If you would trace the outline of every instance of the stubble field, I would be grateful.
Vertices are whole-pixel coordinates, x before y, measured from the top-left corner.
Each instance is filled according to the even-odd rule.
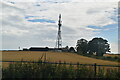
[[[22,61],[20,60],[29,61],[39,61],[37,60],[42,59],[42,61],[47,60],[45,61],[53,62],[57,62],[61,61],[62,62],[75,63],[80,62],[78,63],[85,64],[92,64],[96,63],[100,65],[118,65],[118,62],[109,61],[105,60],[96,59],[92,58],[79,55],[78,55],[74,53],[58,52],[50,52],[34,51],[3,51],[1,52],[2,54],[2,61]],[[7,67],[9,63],[10,62],[3,62],[2,65],[2,67]]]

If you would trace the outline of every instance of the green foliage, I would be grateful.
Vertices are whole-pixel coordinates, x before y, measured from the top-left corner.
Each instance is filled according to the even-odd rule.
[[[105,76],[105,78],[119,78],[120,80],[120,77],[118,75],[120,72],[117,68],[116,70],[111,69],[107,69]]]
[[[75,49],[72,47],[70,47],[69,52],[75,52]]]
[[[104,53],[109,52],[110,48],[109,47],[108,41],[102,38],[93,38],[92,40],[88,42],[88,50],[90,54],[96,53],[97,56],[103,56],[103,54],[106,54]]]
[[[78,65],[74,66],[72,64],[68,65],[65,64],[67,63],[63,64],[57,64],[41,63],[27,63],[20,62],[18,63],[13,63],[9,65],[10,66],[4,69],[3,70],[3,78],[46,78],[50,79],[59,78],[59,79],[66,78],[70,78],[74,79],[81,78],[96,78],[94,77],[101,78],[119,78],[119,76],[120,72],[117,70],[112,69],[112,68],[106,70],[100,67],[99,68],[97,71],[96,76],[94,76],[94,66],[89,66],[79,65],[79,62]]]
[[[87,53],[88,41],[84,39],[81,39],[77,41],[77,46],[76,44],[77,52],[77,53],[81,54],[80,53],[86,54]]]
[[[107,53],[105,52],[110,52],[110,47],[109,49],[110,45],[109,46],[108,41],[102,38],[93,38],[92,40],[88,41],[84,39],[81,39],[77,41],[76,50],[77,48],[77,53],[80,54],[80,53],[85,54],[90,53],[88,54],[93,55],[93,53],[96,53],[96,56],[103,56],[103,54]]]

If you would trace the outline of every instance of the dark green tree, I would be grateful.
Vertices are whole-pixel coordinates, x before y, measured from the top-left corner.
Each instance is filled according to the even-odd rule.
[[[69,52],[75,52],[75,49],[72,47],[70,47]]]
[[[77,48],[77,53],[80,54],[78,53],[86,54],[87,52],[88,45],[88,41],[84,39],[81,39],[77,41],[76,50]]]
[[[109,49],[110,45],[109,46],[108,41],[102,38],[93,38],[92,40],[88,42],[88,50],[89,54],[97,53],[95,54],[98,56],[103,56],[103,54],[107,53],[105,52],[110,52],[110,47]]]

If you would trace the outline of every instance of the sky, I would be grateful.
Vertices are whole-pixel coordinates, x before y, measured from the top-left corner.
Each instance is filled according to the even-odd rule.
[[[20,0],[1,0],[0,3],[0,11],[1,9],[0,15],[1,15],[0,19],[0,23],[2,27],[0,27],[1,33],[0,41],[1,49],[18,49],[19,45],[21,48],[28,48],[32,46],[53,47],[55,47],[57,37],[58,23],[58,18],[60,13],[62,16],[62,43],[63,47],[67,46],[71,46],[75,47],[78,40],[82,38],[83,38],[89,41],[93,39],[95,37],[102,37],[102,38],[107,40],[110,45],[111,51],[113,53],[118,53],[118,41],[120,38],[118,39],[118,8],[118,0],[90,0],[89,1],[85,0],[24,0],[26,1]]]

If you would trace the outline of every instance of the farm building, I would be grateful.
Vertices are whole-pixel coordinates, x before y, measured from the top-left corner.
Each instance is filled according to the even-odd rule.
[[[56,51],[63,52],[67,52],[70,51],[66,48],[61,48],[57,49],[59,48],[54,48],[42,47],[30,47],[29,49],[25,48],[23,48],[23,51]]]
[[[49,51],[49,48],[47,47],[43,48],[45,47],[33,47],[29,48],[29,51]]]

